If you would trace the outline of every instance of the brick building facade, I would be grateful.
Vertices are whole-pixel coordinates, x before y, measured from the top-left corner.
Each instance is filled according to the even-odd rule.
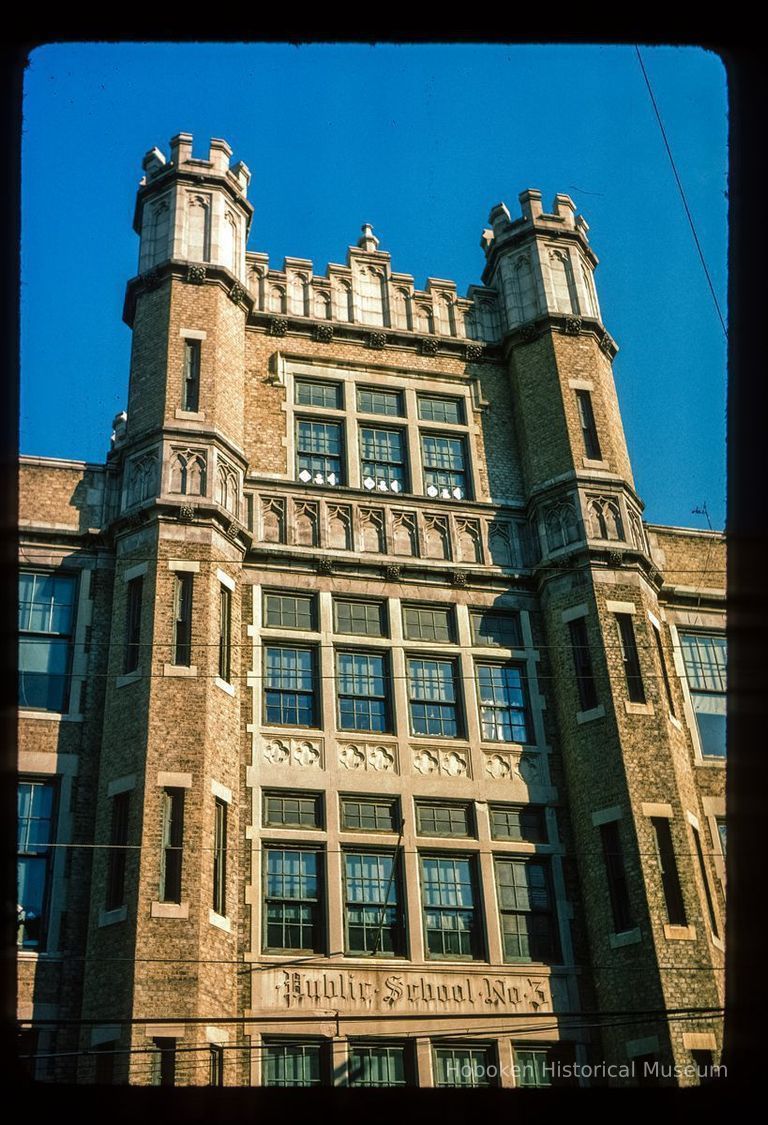
[[[498,204],[483,235],[483,281],[460,298],[452,281],[398,274],[367,224],[345,261],[316,276],[309,260],[289,258],[280,270],[247,249],[249,170],[217,139],[205,160],[194,158],[188,134],[146,154],[134,223],[140,242],[139,273],[128,283],[124,317],[134,331],[127,414],[119,415],[105,465],[23,457],[21,487],[19,1020],[28,1064],[40,1080],[242,1085],[545,1085],[562,1081],[699,1083],[696,1068],[719,1061],[724,958],[725,548],[722,534],[646,524],[633,482],[611,367],[616,345],[601,322],[587,224],[564,194],[545,212],[539,191],[523,191],[518,218]]]

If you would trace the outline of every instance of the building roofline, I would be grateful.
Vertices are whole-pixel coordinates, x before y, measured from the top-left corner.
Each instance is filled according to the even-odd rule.
[[[650,531],[660,531],[676,535],[689,535],[705,537],[714,537],[725,538],[725,530],[711,529],[704,529],[690,528],[677,525],[666,525],[655,523],[646,522],[645,527]]]
[[[19,465],[35,465],[44,467],[67,468],[90,470],[97,470],[106,471],[106,467],[105,463],[99,463],[74,459],[47,457],[35,455],[30,455],[20,454],[19,459]]]

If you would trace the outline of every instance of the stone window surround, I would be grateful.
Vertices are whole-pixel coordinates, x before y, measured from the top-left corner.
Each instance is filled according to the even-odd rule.
[[[469,486],[467,499],[484,499],[477,467],[479,460],[475,446],[474,402],[468,381],[444,380],[401,372],[393,373],[365,367],[345,368],[287,361],[283,364],[286,395],[282,408],[286,414],[286,448],[289,480],[295,479],[296,449],[295,424],[298,417],[324,419],[342,423],[342,451],[344,487],[362,489],[360,459],[359,425],[399,429],[404,436],[407,491],[382,493],[372,489],[369,496],[390,501],[410,496],[426,497],[423,476],[420,433],[430,433],[464,438],[466,478]],[[343,407],[337,409],[295,404],[295,380],[302,377],[341,383]],[[405,414],[398,418],[358,413],[356,388],[361,387],[397,390],[402,394]],[[461,399],[465,423],[434,423],[418,419],[417,395],[425,393]],[[447,511],[450,503],[443,501]]]

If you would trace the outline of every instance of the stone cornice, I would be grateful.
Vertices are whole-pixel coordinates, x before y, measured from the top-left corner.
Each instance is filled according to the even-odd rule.
[[[505,333],[501,346],[502,353],[505,360],[509,360],[513,349],[530,344],[541,337],[545,332],[553,330],[560,334],[572,336],[591,335],[609,360],[613,360],[619,349],[616,343],[598,319],[584,315],[576,316],[564,313],[548,312]]]
[[[143,293],[152,291],[169,279],[193,285],[219,285],[235,303],[244,306],[247,318],[254,304],[253,297],[234,274],[224,266],[211,263],[198,263],[173,259],[169,259],[162,263],[129,280],[127,284],[123,310],[123,320],[132,329],[137,298]]]

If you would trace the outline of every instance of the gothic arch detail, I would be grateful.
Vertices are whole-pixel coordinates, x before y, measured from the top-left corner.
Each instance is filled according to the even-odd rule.
[[[189,261],[204,262],[209,262],[211,250],[211,202],[210,197],[196,194],[189,196],[187,224],[187,257]]]
[[[593,497],[589,499],[588,508],[589,534],[593,538],[622,541],[625,539],[620,509],[617,501],[604,497]]]
[[[263,498],[261,504],[261,521],[262,529],[261,538],[263,542],[280,543],[285,543],[285,503],[282,499],[272,498]]]
[[[205,454],[198,450],[186,449],[184,450],[175,450],[172,455],[170,469],[170,492],[193,496],[205,495],[206,487],[206,463]]]
[[[216,492],[216,501],[233,514],[237,515],[239,507],[239,482],[237,473],[226,462],[220,461],[217,469]]]
[[[384,553],[385,549],[384,536],[384,521],[383,512],[378,509],[360,509],[360,520],[362,544],[363,551],[374,553]]]
[[[476,521],[456,518],[456,528],[458,555],[458,561],[477,563],[482,562],[482,555],[479,526]]]
[[[157,490],[158,460],[156,452],[151,452],[137,458],[130,463],[128,473],[128,486],[126,492],[126,506],[142,502],[155,494]]]
[[[347,506],[329,505],[327,510],[328,528],[328,547],[336,549],[351,550],[351,511]]]
[[[393,554],[407,557],[415,557],[417,553],[417,534],[415,514],[406,512],[393,512]]]
[[[565,546],[579,539],[579,533],[578,522],[573,504],[569,501],[561,501],[545,510],[544,518],[548,549],[555,550]]]
[[[424,539],[427,558],[448,560],[451,556],[447,521],[447,517],[441,516],[427,516],[424,520]]]

